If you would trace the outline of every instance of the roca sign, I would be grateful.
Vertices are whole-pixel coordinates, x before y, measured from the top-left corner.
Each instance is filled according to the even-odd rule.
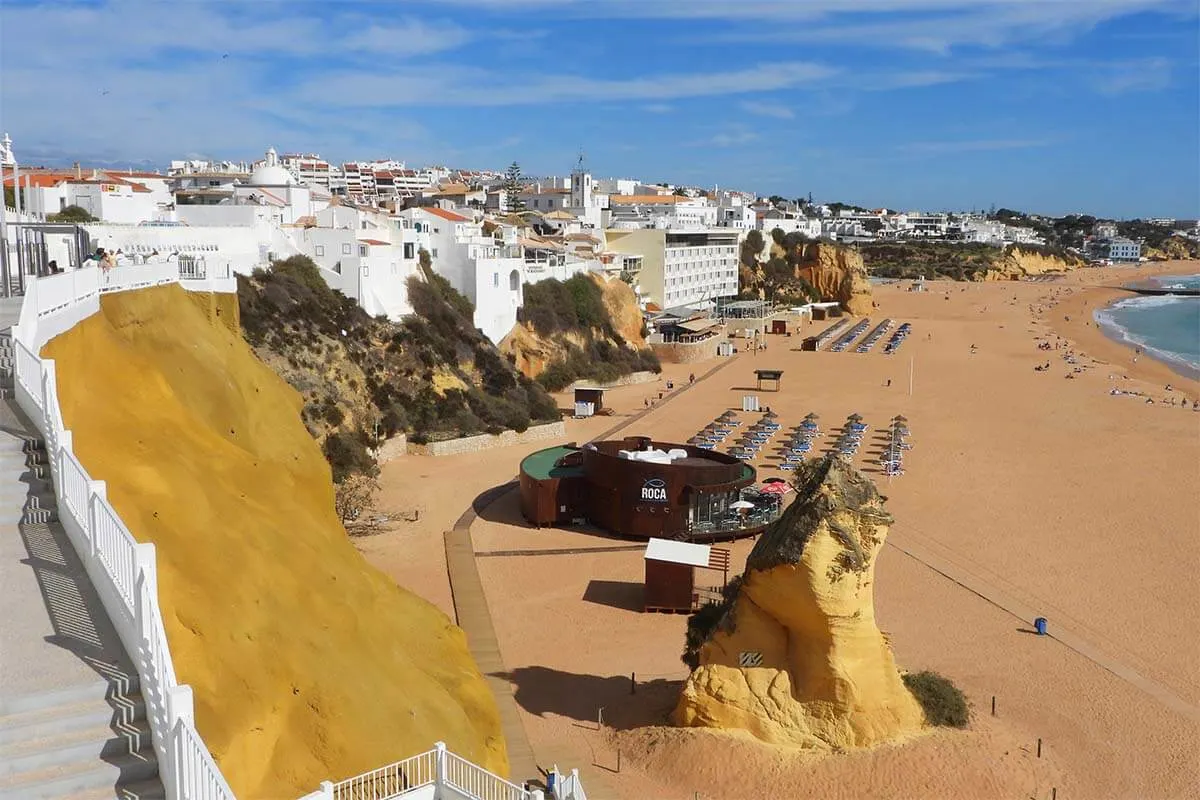
[[[642,484],[640,499],[644,501],[664,503],[668,500],[665,480],[661,478],[649,478]]]

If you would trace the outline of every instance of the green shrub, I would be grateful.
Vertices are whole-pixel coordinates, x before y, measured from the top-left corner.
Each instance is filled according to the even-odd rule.
[[[920,704],[930,725],[963,728],[969,723],[969,710],[966,697],[949,679],[930,671],[923,671],[918,673],[902,675],[904,683]]]
[[[691,670],[695,670],[699,665],[700,650],[733,605],[743,580],[743,576],[737,576],[730,580],[722,592],[721,601],[706,603],[689,617],[685,637],[685,647],[681,659]]]
[[[326,439],[323,450],[332,470],[334,482],[340,482],[350,475],[361,473],[371,475],[377,474],[378,467],[368,451],[365,442],[365,435],[357,435],[347,432],[339,432],[331,435]]]

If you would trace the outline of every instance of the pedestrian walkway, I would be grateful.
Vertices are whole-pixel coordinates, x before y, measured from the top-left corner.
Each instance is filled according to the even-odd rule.
[[[11,340],[4,336],[0,345],[0,360],[6,374],[5,398],[0,399],[0,609],[0,792],[4,798],[89,797],[162,797],[162,791],[136,674],[58,517],[54,491],[41,439],[24,420],[11,397]]]
[[[500,650],[479,572],[471,538],[471,527],[480,512],[519,485],[515,479],[482,493],[444,535],[447,568],[457,623],[467,634],[469,649],[495,696],[503,733],[507,744],[512,780],[517,783],[529,780],[540,780],[539,762],[528,739]],[[728,358],[698,377],[695,383],[684,385],[654,406],[625,418],[595,438],[606,439],[631,426],[732,363],[736,358]],[[583,786],[594,799],[616,796],[595,769],[583,775]],[[548,770],[556,761],[561,769],[570,769],[570,765],[557,753],[544,753],[540,766]]]

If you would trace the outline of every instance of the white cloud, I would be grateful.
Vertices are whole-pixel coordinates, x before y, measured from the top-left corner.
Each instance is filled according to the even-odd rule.
[[[851,3],[828,0],[745,0],[736,4],[721,0],[687,0],[557,0],[553,4],[556,12],[597,18],[718,19],[743,27],[724,36],[751,41],[794,41],[848,43],[879,48],[899,47],[941,53],[962,45],[998,47],[1009,43],[1077,36],[1102,23],[1140,12],[1155,11],[1190,19],[1198,14],[1195,0],[855,0]],[[548,5],[548,0],[442,0],[454,4],[506,10],[532,9]]]
[[[982,139],[978,140],[938,141],[915,142],[900,145],[896,148],[901,152],[913,155],[943,155],[1027,149],[1045,147],[1055,143],[1049,139]]]
[[[1137,61],[1120,62],[1101,66],[1092,75],[1092,81],[1095,88],[1103,94],[1114,95],[1145,91],[1158,91],[1166,88],[1171,83],[1171,64],[1166,58],[1151,58]]]
[[[538,105],[572,102],[659,100],[740,94],[749,90],[770,91],[812,84],[837,74],[831,68],[807,62],[778,62],[725,72],[660,74],[624,79],[596,78],[578,75],[545,74],[523,75],[473,68],[427,67],[399,68],[383,73],[366,75],[347,71],[325,74],[296,88],[299,96],[324,98],[332,104],[355,107],[398,107],[418,103],[429,106],[483,106]]]
[[[740,104],[741,108],[747,112],[755,115],[780,119],[793,119],[795,115],[794,111],[788,107],[777,103],[757,101],[745,101]]]
[[[666,114],[671,113],[675,110],[672,105],[663,103],[654,103],[643,106],[642,109],[647,112],[657,114]]]

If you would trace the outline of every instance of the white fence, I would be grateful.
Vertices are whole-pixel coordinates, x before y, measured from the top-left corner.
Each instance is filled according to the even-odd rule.
[[[18,324],[13,327],[15,391],[18,404],[44,437],[63,527],[81,560],[118,635],[137,669],[161,776],[169,800],[234,800],[234,795],[196,729],[191,687],[178,683],[166,637],[158,597],[155,545],[138,543],[107,500],[105,482],[93,480],[73,452],[71,431],[65,429],[58,400],[55,362],[37,356],[45,343],[98,311],[100,294],[179,282],[187,290],[234,293],[237,285],[227,269],[201,271],[189,264],[180,275],[180,263],[159,263],[117,267],[105,272],[92,267],[39,278],[30,277]],[[307,798],[340,800],[543,800],[541,791],[527,791],[450,752],[440,742],[434,750],[335,784],[327,782]],[[570,800],[586,800],[581,793],[570,796]]]
[[[94,585],[109,618],[137,669],[161,777],[168,797],[201,800],[233,800],[234,795],[195,728],[191,689],[177,682],[158,602],[155,545],[138,543],[107,500],[104,481],[93,481],[72,450],[72,433],[64,428],[58,396],[54,361],[40,359],[37,354],[44,343],[99,310],[99,294],[178,282],[176,264],[117,267],[105,273],[94,267],[30,280],[18,324],[13,329],[16,401],[43,436],[57,496],[60,521]],[[232,291],[232,280],[185,282],[185,287],[205,291]]]

